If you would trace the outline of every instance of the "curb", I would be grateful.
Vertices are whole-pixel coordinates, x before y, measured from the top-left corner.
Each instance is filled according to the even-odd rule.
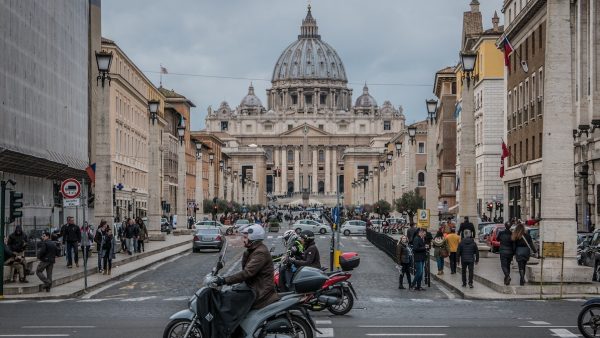
[[[81,289],[74,292],[59,295],[37,296],[33,296],[23,297],[23,295],[33,295],[37,293],[22,294],[4,295],[4,298],[0,298],[0,303],[4,300],[37,300],[60,299],[76,298],[89,292],[104,286],[108,283],[128,276],[155,264],[165,261],[190,249],[192,244],[183,241],[182,243],[171,245],[169,249],[161,251],[155,254],[160,254],[170,250],[181,249],[174,253],[153,261],[152,261],[130,270],[124,271],[118,275],[108,278],[100,283],[90,286],[86,289]],[[83,277],[74,279],[69,282],[61,284],[62,285],[82,279]],[[149,257],[154,255],[147,255],[147,256],[134,259],[133,261]]]

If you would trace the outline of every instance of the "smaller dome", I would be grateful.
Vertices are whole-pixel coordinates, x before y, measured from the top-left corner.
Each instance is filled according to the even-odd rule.
[[[218,112],[224,114],[228,114],[232,111],[229,105],[226,101],[223,101],[220,105],[218,109]]]
[[[363,94],[357,98],[355,105],[356,108],[366,108],[377,107],[377,104],[375,99],[369,93],[369,91],[367,86],[366,83],[363,89]]]
[[[262,107],[262,104],[259,98],[255,95],[254,90],[254,88],[251,83],[248,90],[248,94],[241,100],[240,106],[243,108],[255,108]]]

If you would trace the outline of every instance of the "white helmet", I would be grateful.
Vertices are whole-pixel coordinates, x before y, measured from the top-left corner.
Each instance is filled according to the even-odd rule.
[[[261,241],[265,239],[265,232],[262,226],[260,225],[254,224],[243,229],[241,233],[248,234],[248,240],[251,241]]]

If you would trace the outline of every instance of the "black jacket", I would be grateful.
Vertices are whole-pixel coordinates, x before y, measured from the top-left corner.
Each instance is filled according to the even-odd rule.
[[[414,261],[417,262],[421,262],[426,261],[427,254],[427,250],[424,241],[419,235],[415,236],[413,242],[412,241],[413,253]]]
[[[531,236],[526,232],[521,239],[514,241],[514,250],[516,257],[517,261],[524,260],[528,260],[536,251],[535,247],[532,240]]]
[[[50,240],[46,240],[41,242],[40,246],[40,250],[38,252],[38,259],[43,262],[55,263],[55,258],[57,255],[59,249],[58,248],[55,242]]]
[[[70,224],[66,226],[65,233],[64,232],[63,242],[70,242],[72,243],[77,242],[81,242],[81,231],[79,227],[74,224]]]
[[[125,237],[129,239],[134,237],[134,227],[133,223],[132,225],[127,224],[127,225],[125,229]]]
[[[418,232],[418,228],[411,226],[407,231],[407,236],[409,243],[412,243],[414,239]]]
[[[509,229],[505,229],[505,230],[499,232],[498,237],[498,241],[500,242],[500,246],[499,253],[503,255],[513,255],[514,253],[514,243],[512,240],[512,233]]]
[[[461,237],[461,239],[464,238],[464,231],[466,230],[470,230],[473,238],[477,237],[476,236],[475,228],[472,222],[464,222],[462,223],[461,224],[458,233]]]
[[[474,238],[465,238],[459,244],[457,252],[457,256],[458,260],[464,263],[471,263],[479,261],[479,253],[477,245],[473,239]]]
[[[294,263],[297,266],[308,266],[320,269],[321,268],[320,259],[320,254],[314,242],[312,242],[304,251],[302,260],[295,260]]]
[[[11,251],[16,252],[21,252],[25,250],[27,241],[27,237],[24,232],[20,229],[20,226],[17,226],[17,228],[13,233],[9,235],[7,243]]]
[[[7,260],[16,256],[6,245],[3,246],[4,250],[4,261],[3,263],[7,261]]]
[[[412,259],[412,253],[408,247],[403,244],[399,242],[396,248],[396,253],[397,263],[400,264],[410,264]]]

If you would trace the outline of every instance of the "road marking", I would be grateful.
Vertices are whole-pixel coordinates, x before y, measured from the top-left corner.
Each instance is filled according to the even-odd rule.
[[[379,303],[390,303],[394,302],[394,300],[389,298],[379,297],[370,297],[370,299],[372,302]]]
[[[68,337],[71,335],[67,334],[10,334],[6,335],[4,334],[0,334],[0,337]]]
[[[549,331],[553,332],[553,335],[558,337],[565,338],[578,337],[578,335],[571,333],[569,330],[565,329],[552,329]]]
[[[577,328],[577,326],[573,326],[555,325],[542,325],[544,326],[539,325],[535,326],[531,325],[529,326],[518,326],[521,328]]]
[[[580,298],[577,298],[573,299],[564,299],[565,301],[574,302],[584,302],[587,300],[585,299]]]
[[[550,323],[543,321],[529,321],[529,323],[536,325],[551,325]]]
[[[317,332],[316,338],[329,338],[334,337],[334,329],[332,328],[317,328],[317,329],[322,332],[320,333]]]
[[[39,303],[58,303],[63,302],[67,299],[50,299],[46,300],[40,300]]]
[[[84,299],[82,300],[76,301],[79,303],[89,303],[100,302],[105,301],[110,299]]]
[[[81,329],[85,328],[89,329],[96,328],[96,326],[22,326],[23,329],[59,329],[64,328]]]
[[[90,298],[108,289],[121,283],[123,281],[116,281],[111,283],[110,283],[102,287],[92,291],[81,297],[83,299],[92,299]]]
[[[317,320],[314,322],[318,325],[331,325],[332,323],[332,321],[330,320]]]
[[[121,299],[122,302],[136,302],[143,301],[156,298],[156,296],[148,296],[146,297],[141,297],[125,299]]]
[[[441,325],[435,326],[414,325],[360,325],[357,327],[364,328],[450,328],[450,326]]]
[[[411,301],[421,303],[431,303],[434,301],[431,299],[411,299]]]
[[[273,236],[267,236],[268,239],[273,239]]]
[[[435,280],[432,284],[445,294],[448,299],[455,299],[456,297],[452,292],[447,289],[447,288],[436,281]]]
[[[0,304],[11,304],[23,302],[26,300],[0,300]]]
[[[165,301],[178,301],[187,300],[191,297],[187,296],[182,296],[178,297],[174,297],[162,299]]]
[[[415,333],[367,333],[366,336],[375,336],[379,337],[394,336],[408,336],[412,337],[417,336],[446,336],[446,334],[438,333],[421,333],[423,334]]]

